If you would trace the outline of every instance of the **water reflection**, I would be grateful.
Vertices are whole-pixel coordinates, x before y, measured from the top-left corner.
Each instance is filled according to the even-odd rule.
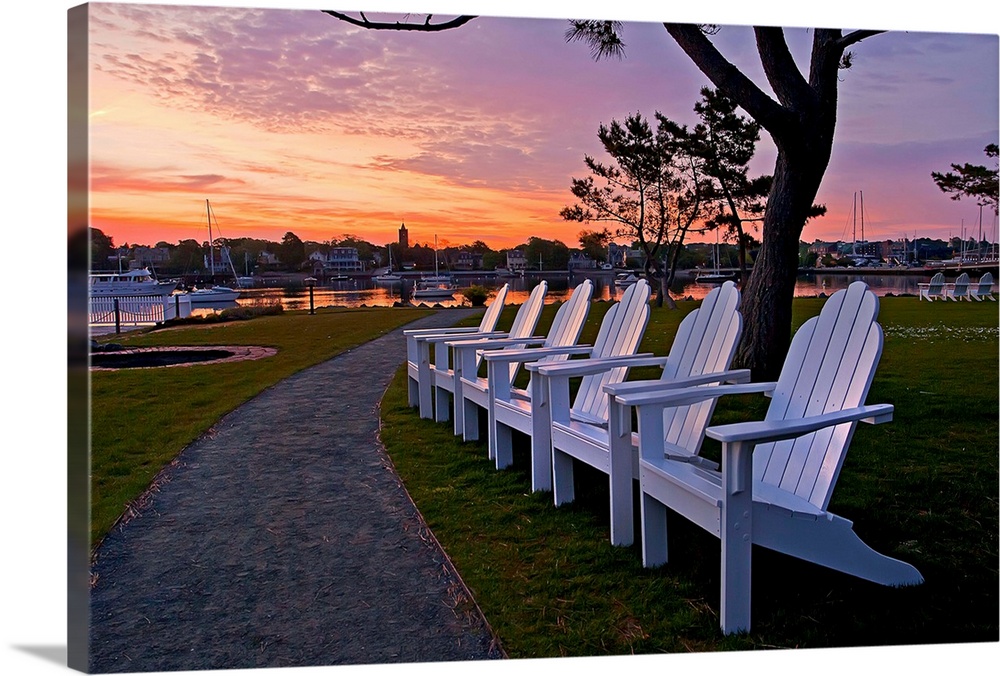
[[[333,306],[348,307],[375,306],[391,306],[399,302],[415,306],[432,306],[451,307],[468,305],[461,293],[461,289],[477,284],[495,290],[505,283],[509,283],[508,302],[518,304],[526,300],[531,291],[542,279],[537,276],[507,278],[462,276],[459,280],[460,291],[450,300],[441,300],[414,302],[411,296],[415,280],[405,279],[401,282],[385,285],[365,279],[330,282],[314,288],[314,300],[316,307]],[[829,295],[857,280],[865,281],[877,295],[917,294],[919,283],[928,282],[930,275],[916,275],[832,274],[815,273],[800,275],[795,285],[795,296],[800,297],[813,297],[823,294]],[[309,310],[309,293],[306,287],[289,285],[282,287],[246,289],[236,304],[244,305],[281,302],[287,310]],[[545,277],[549,287],[546,297],[547,302],[563,301],[568,298],[576,284],[583,281],[585,275],[565,275]],[[693,278],[682,278],[671,287],[671,295],[676,299],[703,299],[715,285],[695,282]],[[594,300],[617,300],[624,290],[616,286],[610,274],[588,275],[594,282]]]

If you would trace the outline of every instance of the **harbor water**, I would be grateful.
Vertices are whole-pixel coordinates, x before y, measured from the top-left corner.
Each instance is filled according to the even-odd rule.
[[[459,290],[451,300],[416,301],[409,297],[417,278],[406,278],[401,282],[390,284],[376,284],[366,277],[318,284],[313,289],[313,303],[316,308],[329,306],[352,307],[391,306],[398,303],[413,305],[452,307],[467,304]],[[509,282],[508,303],[518,304],[526,300],[532,289],[543,279],[550,285],[545,302],[557,302],[567,299],[575,286],[587,276],[595,281],[594,300],[617,300],[625,290],[614,283],[614,278],[610,273],[588,275],[547,273],[508,278],[492,276],[461,276],[456,280],[460,289],[473,285],[481,285],[493,290]],[[830,294],[858,280],[864,281],[878,295],[918,295],[918,284],[927,282],[932,274],[842,274],[814,273],[799,275],[794,292],[797,297],[813,297]],[[243,290],[239,299],[227,306],[281,303],[289,311],[309,309],[310,290],[299,282],[279,286],[257,287]],[[712,288],[713,284],[699,283],[692,277],[682,277],[671,289],[671,296],[676,299],[703,299]],[[194,314],[215,311],[219,306],[199,308],[196,304]]]

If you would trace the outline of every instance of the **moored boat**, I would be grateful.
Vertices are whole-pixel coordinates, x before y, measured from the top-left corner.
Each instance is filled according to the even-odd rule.
[[[241,291],[228,286],[213,285],[213,286],[195,288],[187,292],[187,296],[193,304],[202,304],[227,303],[234,302],[239,298]],[[214,279],[216,275],[213,231],[212,230],[214,212],[208,199],[206,199],[206,208],[208,232],[209,237],[207,259],[209,266],[211,278]],[[230,256],[226,255],[223,260],[228,259],[229,264],[232,275],[239,287],[243,287],[242,278],[237,275]]]
[[[735,281],[737,277],[737,272],[724,272],[720,271],[719,234],[718,228],[716,228],[716,242],[713,251],[713,268],[712,272],[698,272],[695,282],[711,284],[723,283],[727,281]]]
[[[187,293],[192,303],[203,303],[232,302],[237,300],[240,295],[240,291],[227,286],[214,286],[210,287],[197,288]]]
[[[458,288],[452,284],[418,284],[418,286],[413,292],[413,298],[418,299],[448,299],[453,298]]]
[[[108,273],[96,272],[90,274],[90,295],[95,296],[146,295],[167,296],[177,288],[177,282],[158,281],[147,268],[122,272],[112,272]]]
[[[397,283],[403,280],[401,276],[393,272],[392,265],[391,247],[387,244],[388,262],[388,266],[379,274],[373,277],[373,278],[376,283],[389,284]]]
[[[457,291],[457,287],[451,280],[450,276],[443,276],[439,274],[437,248],[437,235],[435,235],[435,274],[431,277],[426,278],[417,284],[417,288],[413,292],[414,299],[447,299],[452,298]]]

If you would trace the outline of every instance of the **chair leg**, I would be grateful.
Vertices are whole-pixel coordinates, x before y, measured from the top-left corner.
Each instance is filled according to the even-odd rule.
[[[551,454],[553,473],[553,499],[556,506],[572,502],[575,498],[573,458],[557,449],[552,449]]]
[[[479,406],[474,402],[463,397],[463,416],[462,435],[464,441],[477,441],[479,438]]]
[[[495,423],[494,432],[490,437],[490,442],[491,458],[495,460],[497,469],[504,469],[508,467],[512,464],[512,429],[506,425],[499,423]]]
[[[634,541],[633,504],[633,457],[634,453],[631,443],[631,435],[624,437],[612,433],[609,462],[610,511],[610,531],[611,543],[616,546],[630,546]]]
[[[643,567],[652,568],[666,563],[668,559],[667,540],[667,508],[658,500],[643,492],[641,496],[640,507],[642,539],[642,555]]]
[[[534,444],[532,447],[531,464],[532,492],[549,491],[553,490],[552,463],[551,452],[543,452],[544,449],[540,449],[536,457]]]
[[[433,386],[435,403],[434,410],[434,420],[437,422],[447,422],[450,418],[450,410],[451,406],[450,401],[451,393],[443,388]]]
[[[425,419],[431,419],[434,417],[433,408],[434,388],[431,381],[433,376],[427,363],[421,362],[418,367],[419,371],[418,390],[419,417]]]
[[[742,443],[724,444],[722,480],[724,493],[720,524],[721,554],[720,622],[723,633],[728,634],[750,631],[751,590],[751,559],[753,524],[751,445]]]
[[[418,382],[413,377],[407,376],[408,386],[408,407],[417,407],[419,404],[419,391]]]
[[[455,372],[453,386],[452,399],[454,407],[453,416],[453,432],[455,436],[464,436],[464,431],[465,417],[464,398],[462,394],[462,384],[460,378],[461,370]]]

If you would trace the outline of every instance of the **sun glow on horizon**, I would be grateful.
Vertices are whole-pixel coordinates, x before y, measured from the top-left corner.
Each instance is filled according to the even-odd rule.
[[[395,241],[400,223],[406,223],[412,241],[433,241],[434,235],[460,245],[482,240],[496,250],[516,246],[535,236],[559,240],[575,249],[581,230],[601,230],[607,224],[564,222],[558,211],[575,201],[569,189],[573,177],[585,177],[584,154],[600,154],[596,126],[640,108],[647,118],[657,109],[687,124],[703,78],[684,57],[669,69],[643,60],[644,36],[627,64],[595,63],[563,41],[561,21],[480,19],[473,31],[454,30],[432,38],[364,31],[302,11],[110,4],[91,6],[90,223],[121,243],[151,244],[205,238],[204,201],[210,198],[225,235],[279,241],[287,231],[319,243],[350,234],[379,245]],[[817,202],[827,205],[828,215],[807,223],[801,239],[843,239],[853,192],[865,190],[868,239],[947,235],[979,217],[973,202],[952,202],[930,181],[930,170],[947,170],[950,162],[984,164],[983,140],[996,136],[995,110],[964,110],[952,121],[884,111],[891,102],[882,78],[904,83],[907,71],[887,73],[886,55],[859,60],[845,83],[835,151]],[[936,42],[903,34],[917,70],[937,57],[966,44],[942,37]],[[982,85],[978,75],[950,71],[949,94],[968,79],[996,103],[996,86]],[[935,98],[934,82],[916,79],[902,100],[911,110],[920,96]],[[765,134],[756,163],[769,172],[774,150]],[[996,56],[997,36],[982,36],[974,45]],[[981,118],[977,133],[961,139],[956,130]],[[649,31],[657,51],[669,46],[666,36]],[[981,70],[995,76],[996,63],[986,62]],[[688,241],[715,241],[694,232]],[[603,95],[588,95],[596,85]]]

